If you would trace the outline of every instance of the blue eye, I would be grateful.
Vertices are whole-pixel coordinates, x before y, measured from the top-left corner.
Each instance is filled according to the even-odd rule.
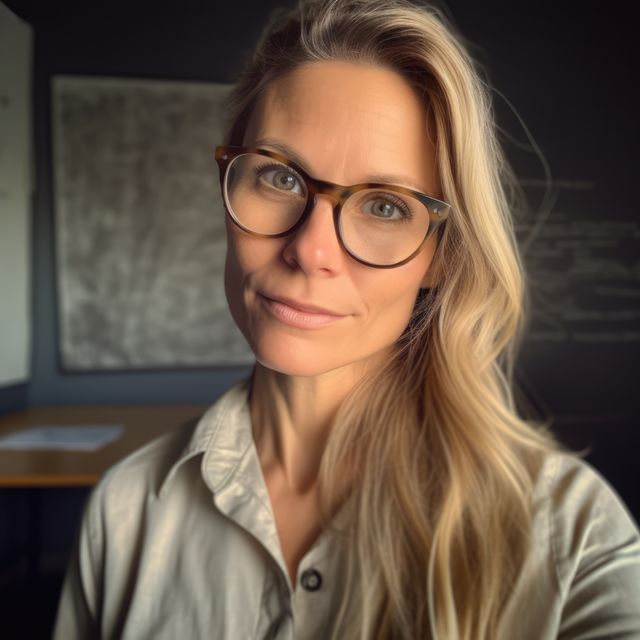
[[[305,190],[301,178],[292,170],[287,166],[277,163],[268,163],[255,168],[255,173],[258,178],[269,186],[281,191],[286,191],[304,195]]]
[[[375,217],[382,220],[400,220],[413,217],[410,207],[401,199],[389,193],[383,194],[374,194],[374,197],[366,201],[364,208],[365,212],[370,214]]]

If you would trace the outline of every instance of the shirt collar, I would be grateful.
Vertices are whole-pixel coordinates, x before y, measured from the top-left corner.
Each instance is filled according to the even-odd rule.
[[[249,381],[245,379],[239,382],[222,395],[205,413],[198,422],[191,437],[169,469],[159,487],[159,498],[164,496],[177,472],[186,462],[198,456],[206,454],[202,464],[202,471],[205,482],[214,493],[224,487],[233,475],[247,451],[253,444],[248,399]]]

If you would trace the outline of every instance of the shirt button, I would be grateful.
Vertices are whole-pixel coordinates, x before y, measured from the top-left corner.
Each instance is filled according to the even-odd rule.
[[[322,576],[317,570],[313,569],[308,569],[303,572],[301,576],[301,584],[303,588],[307,591],[316,591],[321,588],[322,582]]]

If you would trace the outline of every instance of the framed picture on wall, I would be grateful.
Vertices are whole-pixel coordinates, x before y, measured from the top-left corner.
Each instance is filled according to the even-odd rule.
[[[230,86],[220,84],[70,76],[55,76],[52,83],[53,157],[59,347],[62,368],[70,371],[145,369],[245,364],[253,360],[249,349],[229,315],[224,293],[225,223],[213,148],[223,140],[224,106]]]

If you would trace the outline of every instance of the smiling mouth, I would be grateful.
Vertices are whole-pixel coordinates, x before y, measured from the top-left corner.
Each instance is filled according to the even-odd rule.
[[[307,329],[319,328],[324,327],[337,322],[344,318],[349,317],[346,315],[340,315],[321,309],[304,305],[298,306],[295,302],[288,300],[278,300],[270,298],[258,292],[257,296],[263,308],[274,318],[290,326]]]

